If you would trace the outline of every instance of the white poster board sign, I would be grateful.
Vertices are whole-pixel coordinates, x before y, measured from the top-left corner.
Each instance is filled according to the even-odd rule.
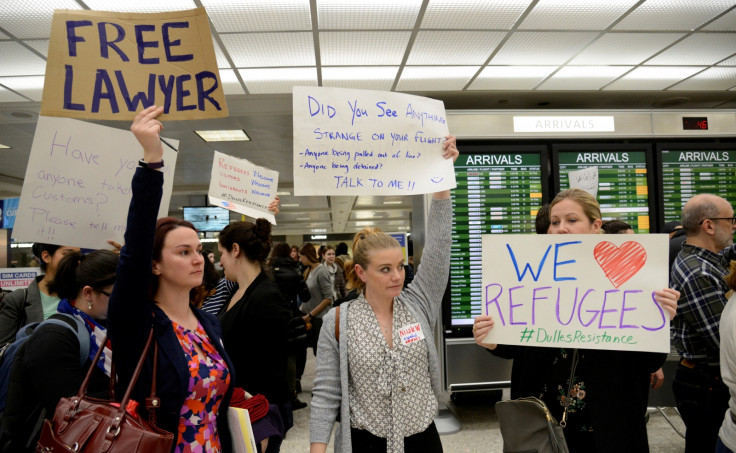
[[[660,352],[670,352],[669,317],[653,298],[653,292],[668,287],[668,236],[663,234],[645,235],[483,235],[483,291],[482,312],[493,317],[495,324],[483,342],[517,345]]]
[[[28,267],[24,268],[0,268],[0,288],[4,290],[13,290],[28,287],[36,277],[42,274],[41,269],[36,267]]]
[[[579,188],[586,191],[595,197],[597,196],[598,185],[599,181],[598,166],[594,166],[578,170],[568,172],[569,184],[569,188]]]
[[[294,195],[412,195],[429,193],[456,188],[455,177],[452,161],[443,159],[441,145],[448,134],[444,104],[437,100],[393,92],[317,87],[293,87],[294,171]]]
[[[110,248],[106,241],[111,240],[122,243],[131,196],[131,179],[144,152],[131,131],[107,127],[67,118],[39,117],[19,203],[13,235],[16,241],[49,243],[95,249]],[[173,184],[173,175],[178,153],[164,145],[164,191],[158,216],[167,216]],[[178,148],[178,140],[164,139],[171,145]]]
[[[278,183],[279,172],[255,165],[247,160],[233,157],[226,154],[215,151],[208,194],[209,203],[256,218],[264,218],[275,225],[276,221],[272,212],[268,210],[268,205],[275,199]]]

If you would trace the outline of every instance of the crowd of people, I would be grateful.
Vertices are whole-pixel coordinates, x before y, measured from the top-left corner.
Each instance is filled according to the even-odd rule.
[[[442,444],[434,422],[441,392],[440,364],[433,336],[449,275],[452,211],[449,190],[433,194],[422,264],[415,272],[395,238],[372,227],[356,233],[351,246],[273,243],[270,223],[264,219],[232,222],[218,235],[217,252],[204,249],[193,224],[173,217],[156,218],[164,189],[161,165],[142,165],[133,176],[124,245],[84,254],[76,247],[36,243],[32,251],[44,273],[25,288],[5,296],[0,307],[0,346],[12,344],[20,331],[35,328],[14,358],[8,381],[9,389],[0,420],[0,452],[34,452],[41,420],[50,419],[60,398],[74,394],[91,368],[90,395],[110,398],[111,377],[119,390],[127,388],[151,331],[160,351],[147,357],[131,398],[143,403],[155,378],[160,407],[139,404],[134,410],[146,418],[153,411],[161,428],[174,434],[174,452],[230,452],[232,439],[224,409],[232,404],[261,409],[252,421],[254,435],[260,452],[278,452],[283,438],[293,424],[293,412],[308,406],[298,398],[309,348],[317,359],[310,415],[310,452],[324,453],[336,425],[335,452],[442,452]],[[671,389],[686,427],[686,452],[736,452],[736,294],[736,249],[733,244],[736,218],[728,200],[703,193],[693,197],[683,206],[682,221],[667,226],[672,242],[670,287],[655,292],[655,299],[672,323],[672,342],[681,357]],[[512,359],[511,398],[538,396],[558,420],[566,420],[565,434],[570,452],[648,452],[646,414],[649,389],[660,387],[666,354],[491,344],[483,341],[496,323],[490,315],[475,318],[472,333],[477,344],[499,358]],[[603,221],[598,201],[586,191],[568,188],[539,210],[535,226],[538,234],[634,234],[632,226],[617,220]],[[141,110],[130,127],[142,148],[143,163],[162,163],[160,106]],[[455,136],[447,136],[439,151],[446,160],[458,158]],[[278,199],[268,208],[278,214]],[[103,359],[92,363],[100,348]]]

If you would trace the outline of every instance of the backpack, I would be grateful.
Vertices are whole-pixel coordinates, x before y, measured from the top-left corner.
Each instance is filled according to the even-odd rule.
[[[83,322],[74,316],[62,313],[56,313],[49,318],[41,322],[32,323],[25,326],[19,330],[14,341],[4,346],[0,351],[0,419],[5,408],[7,397],[11,371],[18,357],[18,353],[21,347],[32,335],[38,327],[45,325],[53,324],[62,326],[74,331],[72,323],[76,325],[76,329],[75,333],[79,341],[80,346],[79,357],[80,365],[83,365],[89,356],[90,344],[90,337],[86,328]],[[66,318],[69,322],[65,321]]]

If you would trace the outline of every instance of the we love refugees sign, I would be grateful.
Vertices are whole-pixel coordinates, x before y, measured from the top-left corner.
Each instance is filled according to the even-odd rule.
[[[493,317],[494,325],[485,339],[485,343],[552,347],[661,352],[670,352],[669,316],[654,298],[654,292],[668,286],[668,235],[652,234],[648,235],[483,235],[482,242],[483,263],[482,276],[483,291],[482,312]]]

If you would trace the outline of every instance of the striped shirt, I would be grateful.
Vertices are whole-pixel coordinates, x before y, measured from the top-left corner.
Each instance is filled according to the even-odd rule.
[[[238,283],[229,281],[225,278],[222,278],[216,286],[214,295],[207,297],[204,301],[201,309],[215,316],[217,316],[223,306],[229,302],[233,294],[238,290]]]

